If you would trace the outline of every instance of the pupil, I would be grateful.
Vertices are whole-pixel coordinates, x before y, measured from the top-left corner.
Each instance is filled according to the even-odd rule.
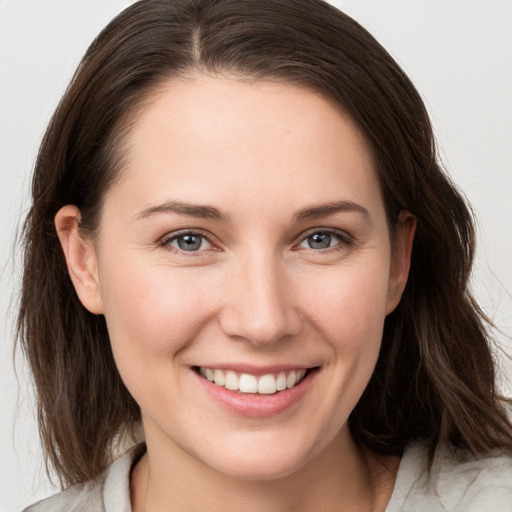
[[[316,249],[324,249],[330,247],[331,241],[331,235],[324,233],[317,233],[310,236],[309,239],[309,247]]]
[[[186,251],[191,251],[198,250],[201,245],[201,241],[202,241],[200,236],[192,235],[184,235],[177,239],[179,248]]]

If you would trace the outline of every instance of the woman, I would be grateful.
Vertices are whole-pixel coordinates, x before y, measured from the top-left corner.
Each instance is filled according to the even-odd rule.
[[[333,7],[315,0],[256,1],[252,0],[188,1],[150,0],[136,3],[118,16],[97,38],[84,58],[45,135],[35,169],[32,208],[25,224],[26,260],[19,324],[20,341],[30,361],[38,392],[41,435],[49,460],[69,490],[27,510],[342,510],[507,510],[512,496],[512,426],[495,387],[494,366],[482,314],[466,290],[473,252],[473,224],[466,204],[438,165],[429,120],[419,95],[393,60],[365,30]],[[117,444],[125,442],[140,424],[144,440],[111,464]]]

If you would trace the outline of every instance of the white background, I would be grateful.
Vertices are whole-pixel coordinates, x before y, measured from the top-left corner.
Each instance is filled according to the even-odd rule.
[[[511,353],[512,310],[512,0],[343,0],[333,2],[369,29],[397,60],[411,77],[424,97],[433,119],[445,164],[476,210],[479,221],[478,259],[474,277],[474,290],[484,309],[501,330],[497,338]],[[29,381],[23,364],[18,364],[18,382],[15,376],[12,361],[13,333],[12,295],[19,277],[13,248],[15,229],[26,210],[31,168],[45,127],[80,58],[93,38],[112,16],[133,2],[126,0],[0,0],[0,398],[0,512],[19,511],[28,504],[54,492],[47,482],[42,464]],[[512,376],[511,363],[506,363],[508,377]],[[511,385],[503,384],[510,395]]]

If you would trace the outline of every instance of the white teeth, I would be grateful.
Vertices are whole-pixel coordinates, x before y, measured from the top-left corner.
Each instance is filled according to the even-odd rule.
[[[276,380],[273,374],[266,374],[259,378],[258,383],[258,393],[263,394],[273,394],[277,391]]]
[[[239,384],[239,390],[244,393],[256,393],[258,390],[258,380],[255,376],[243,373],[240,377]]]
[[[227,389],[233,391],[239,391],[242,393],[256,393],[268,395],[291,388],[298,384],[304,377],[306,373],[306,369],[296,370],[292,370],[288,372],[281,372],[278,374],[266,374],[260,377],[245,373],[239,374],[232,370],[225,371],[218,369],[199,367],[199,374],[219,386],[223,386]]]
[[[223,372],[220,370],[216,369],[215,371],[214,369],[214,380],[215,384],[219,386],[223,386],[225,384],[225,380]]]
[[[231,371],[227,371],[225,377],[225,381],[224,386],[229,390],[235,391],[239,389],[239,379],[235,372]]]
[[[291,388],[292,387],[296,384],[297,380],[297,376],[295,371],[293,370],[288,374],[287,379],[287,388]]]
[[[278,376],[276,382],[276,389],[279,391],[285,390],[286,388],[287,380],[285,372],[281,372]]]

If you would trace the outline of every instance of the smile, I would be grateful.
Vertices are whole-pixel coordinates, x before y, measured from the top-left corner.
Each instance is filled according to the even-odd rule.
[[[270,395],[292,388],[300,383],[304,378],[308,369],[299,369],[288,371],[284,371],[277,373],[269,373],[258,377],[248,373],[238,373],[232,370],[224,370],[212,368],[198,367],[198,373],[204,378],[218,386],[223,387],[231,391],[237,391],[240,393]]]

